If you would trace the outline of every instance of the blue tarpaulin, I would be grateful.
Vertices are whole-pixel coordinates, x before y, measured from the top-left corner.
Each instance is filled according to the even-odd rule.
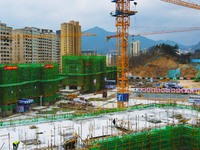
[[[18,104],[31,104],[35,101],[32,99],[27,99],[25,98],[20,100],[19,99]]]
[[[196,63],[200,63],[200,59],[191,59],[191,62]]]
[[[180,77],[180,68],[174,70],[173,69],[168,71],[168,77],[175,78]]]

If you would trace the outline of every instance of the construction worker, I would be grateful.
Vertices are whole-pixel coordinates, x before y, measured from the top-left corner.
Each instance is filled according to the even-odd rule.
[[[13,142],[13,150],[17,150],[20,142],[17,140]]]
[[[78,133],[76,131],[74,134],[75,139],[76,138],[78,138]]]

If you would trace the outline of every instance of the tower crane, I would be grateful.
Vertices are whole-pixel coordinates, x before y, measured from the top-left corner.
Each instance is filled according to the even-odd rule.
[[[96,36],[96,34],[92,33],[82,32],[82,34],[80,35],[85,36]]]
[[[180,0],[160,0],[162,1],[174,4],[186,7],[195,9],[200,10],[200,5],[192,3],[187,2]]]
[[[180,29],[168,30],[155,31],[149,32],[145,32],[131,35],[133,36],[137,35],[138,36],[150,35],[157,34],[164,34],[171,33],[184,32],[195,31],[200,30],[200,27],[193,27],[189,28],[184,28]]]
[[[115,17],[117,32],[117,37],[120,37],[116,39],[117,41],[116,47],[117,51],[117,104],[118,108],[124,108],[124,102],[128,102],[129,98],[129,89],[128,70],[129,66],[128,55],[128,41],[130,21],[130,16],[134,15],[138,12],[136,11],[130,10],[130,2],[135,0],[111,0],[111,2],[115,3],[115,8],[116,6],[115,12],[110,12],[111,16]],[[134,2],[135,5],[138,3]]]
[[[161,30],[159,31],[145,32],[133,34],[128,35],[130,36],[142,36],[147,35],[162,34],[173,33],[180,32],[184,32],[195,31],[200,30],[200,27],[192,27],[188,28],[177,29],[171,30]],[[105,37],[107,38],[107,41],[112,38],[119,38],[119,36],[117,35],[113,35]]]

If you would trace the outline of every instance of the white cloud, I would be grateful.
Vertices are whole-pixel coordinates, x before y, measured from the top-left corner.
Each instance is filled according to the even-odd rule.
[[[43,28],[49,28],[55,30],[60,28],[60,24],[67,21],[74,20],[79,21],[82,26],[83,30],[96,26],[98,26],[110,31],[116,31],[115,22],[115,18],[110,16],[110,12],[115,10],[115,4],[110,1],[112,0],[0,0],[0,20],[5,23],[16,28],[27,26],[31,26]],[[167,29],[169,30],[175,27],[190,27],[199,26],[200,18],[200,11],[171,4],[163,2],[159,0],[137,0],[138,4],[136,7],[139,13],[135,16],[131,17],[131,26],[130,31],[133,32],[133,28],[140,32],[147,31]],[[159,38],[164,39],[174,40],[184,44],[194,44],[199,42],[198,35],[199,31],[196,32],[178,33],[166,35],[157,35],[151,36],[154,40]],[[196,3],[200,3],[198,0],[191,0]],[[130,8],[135,9],[133,2]]]
[[[136,17],[136,22],[133,18],[132,23],[134,26],[135,23],[136,28],[136,31],[141,32],[155,31],[166,30],[172,30],[176,28],[180,29],[186,27],[196,27],[200,26],[199,21],[200,23],[200,11],[189,8],[184,7],[163,2],[159,0],[140,0],[138,3],[137,10],[139,11],[137,16]],[[181,43],[187,45],[191,44],[195,44],[199,42],[198,34],[196,33],[200,33],[200,31],[197,31],[193,32],[188,32],[168,34],[157,35],[153,35],[149,36],[151,38],[157,40],[161,39],[166,40],[173,40]],[[193,2],[199,3],[200,3],[198,0],[193,0]],[[135,30],[135,27],[133,26],[133,27]],[[186,1],[188,0],[183,0]]]

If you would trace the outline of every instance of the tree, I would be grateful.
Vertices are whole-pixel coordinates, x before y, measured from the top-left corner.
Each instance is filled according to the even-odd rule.
[[[149,53],[154,54],[152,55],[157,54],[164,54],[169,56],[178,57],[178,47],[179,49],[178,45],[173,46],[166,44],[163,43],[163,44],[156,45],[150,48],[149,49]]]
[[[134,56],[129,58],[129,66],[132,67],[137,67],[141,65],[141,66],[146,64],[146,63],[157,55],[162,55],[169,56],[173,57],[177,59],[179,58],[178,51],[178,47],[179,49],[178,45],[173,46],[166,44],[163,43],[163,44],[156,45],[149,48],[146,54],[142,54],[138,56]]]
[[[190,62],[190,59],[191,53],[186,53],[188,54],[182,54],[178,57],[180,58],[178,59],[180,64],[186,64]]]

